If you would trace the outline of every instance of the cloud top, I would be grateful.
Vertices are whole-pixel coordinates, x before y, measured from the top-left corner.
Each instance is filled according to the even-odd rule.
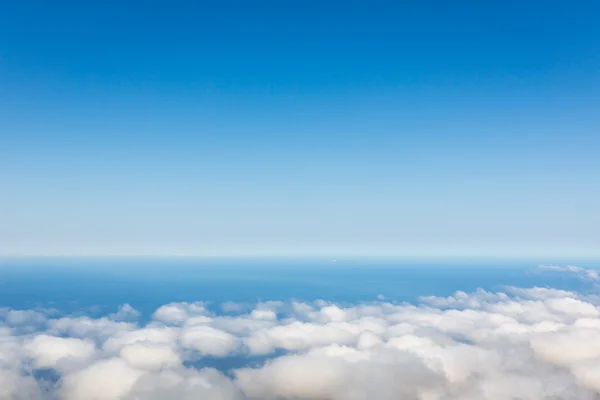
[[[106,317],[69,316],[36,310],[1,310],[0,315],[0,400],[26,399],[49,400],[164,400],[168,399],[255,400],[358,400],[367,399],[464,400],[553,399],[591,400],[600,397],[600,307],[593,297],[551,288],[512,288],[496,293],[480,290],[470,293],[458,292],[448,297],[424,297],[416,304],[394,304],[382,300],[343,306],[326,302],[268,302],[252,306],[230,303],[222,305],[223,314],[214,314],[201,303],[171,303],[158,308],[149,322],[141,325],[138,312],[127,304]],[[244,367],[216,369],[202,366],[219,359],[230,359],[247,360]],[[542,267],[546,270],[574,273],[593,280],[594,273],[578,267]]]

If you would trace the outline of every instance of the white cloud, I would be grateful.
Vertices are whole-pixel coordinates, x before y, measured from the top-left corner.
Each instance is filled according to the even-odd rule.
[[[245,305],[244,304],[230,301],[223,303],[220,306],[221,310],[226,313],[236,313],[241,312],[245,309]]]
[[[582,267],[567,265],[569,266],[555,266],[553,265],[549,266],[543,265],[539,265],[538,269],[542,270],[563,272],[572,273],[584,279],[593,280],[600,280],[599,271],[594,269],[587,269]]]
[[[156,371],[161,369],[181,365],[181,360],[180,356],[171,346],[165,345],[161,345],[142,343],[136,343],[134,344],[123,347],[120,352],[120,356],[132,366],[143,370]]]
[[[17,371],[5,370],[0,369],[0,400],[34,400],[43,399],[43,394],[36,380],[30,376],[24,376]]]
[[[34,310],[14,310],[6,308],[0,308],[0,318],[5,320],[4,321],[11,326],[34,325],[39,325],[45,323],[47,318],[44,314]]]
[[[94,342],[75,338],[63,338],[41,334],[25,342],[23,346],[25,354],[32,359],[35,368],[50,368],[67,371],[73,368],[84,364],[94,358],[96,351]]]
[[[195,350],[204,355],[217,356],[225,356],[235,351],[238,345],[238,338],[224,331],[207,326],[193,326],[184,329],[181,334],[180,341],[181,345],[185,348]]]
[[[260,369],[244,369],[236,372],[238,385],[252,398],[265,399],[289,398],[308,399],[327,399],[332,398],[347,385],[347,371],[350,365],[343,360],[336,357],[302,356],[285,356],[277,359]]]
[[[280,323],[274,320],[257,319],[244,316],[237,316],[235,317],[222,317],[216,318],[210,323],[214,327],[220,329],[237,336],[244,337],[250,335],[254,332],[261,331],[277,325]]]
[[[107,352],[116,353],[125,346],[140,343],[145,344],[174,346],[178,339],[179,333],[179,329],[177,328],[161,326],[149,326],[143,328],[119,332],[110,337],[104,342],[103,347]]]
[[[208,312],[201,301],[196,303],[173,303],[165,305],[156,310],[154,314],[154,319],[167,324],[178,325],[183,324],[189,318],[195,316],[202,316],[208,314]]]
[[[54,317],[25,310],[3,310],[0,328],[0,400],[165,400],[169,399],[254,400],[353,400],[374,399],[465,400],[552,399],[593,400],[600,396],[600,316],[597,298],[550,288],[511,288],[498,293],[479,290],[472,293],[458,292],[448,297],[425,297],[417,304],[394,304],[382,302],[343,306],[321,301],[309,303],[260,303],[254,308],[246,306],[225,307],[229,315],[213,315],[200,303],[171,303],[159,308],[149,323],[144,325],[128,322],[138,317],[133,307],[124,306],[108,317]],[[235,369],[230,376],[209,368],[198,369],[191,366],[202,357],[244,357],[267,354],[272,358],[263,365]],[[60,379],[50,382],[34,378],[30,370],[53,369]]]
[[[125,305],[120,306],[117,312],[109,315],[109,319],[110,318],[117,321],[134,321],[141,316],[140,312],[128,304],[123,304]]]
[[[79,338],[90,338],[94,340],[101,341],[114,335],[126,331],[130,331],[136,329],[136,325],[132,323],[114,321],[106,317],[95,319],[88,317],[64,317],[59,319],[49,321],[49,332],[56,335],[66,335]]]
[[[200,399],[215,400],[244,400],[245,398],[237,386],[231,380],[221,373],[213,369],[205,369],[199,370],[176,368],[178,369],[164,370],[151,374],[146,374],[140,377],[128,394],[122,400],[196,400]]]
[[[66,375],[62,383],[61,392],[61,399],[68,400],[118,400],[127,395],[131,389],[143,372],[132,367],[123,360],[118,358],[99,361],[82,370]]]
[[[256,309],[251,312],[250,317],[254,319],[263,320],[270,320],[272,321],[277,319],[277,316],[275,312],[271,310],[266,310]]]

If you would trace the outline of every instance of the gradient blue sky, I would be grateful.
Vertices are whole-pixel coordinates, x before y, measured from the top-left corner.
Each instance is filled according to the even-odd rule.
[[[400,2],[276,1],[166,2],[25,0],[0,2],[0,255],[184,254],[193,255],[524,255],[600,255],[600,1],[430,1]]]

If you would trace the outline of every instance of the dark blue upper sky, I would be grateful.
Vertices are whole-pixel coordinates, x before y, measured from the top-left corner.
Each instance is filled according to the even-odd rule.
[[[25,0],[2,5],[0,14],[3,86],[7,90],[35,89],[43,84],[49,91],[59,86],[76,98],[80,91],[104,88],[99,94],[115,91],[132,94],[177,94],[196,96],[209,93],[229,94],[348,94],[368,88],[381,94],[427,88],[498,89],[533,89],[545,86],[586,92],[597,75],[600,28],[597,23],[600,7],[596,1],[534,2],[510,1],[496,2],[458,1],[383,2],[293,1],[157,2],[104,1],[95,3],[75,1],[61,3]]]
[[[0,252],[14,254],[115,253],[268,254],[451,252],[593,252],[600,238],[598,162],[600,118],[600,3],[596,1],[500,1],[340,2],[336,1],[104,2],[24,0],[0,3],[0,192]]]

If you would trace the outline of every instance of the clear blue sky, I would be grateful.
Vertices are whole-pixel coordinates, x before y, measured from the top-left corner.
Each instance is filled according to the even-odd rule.
[[[319,255],[600,254],[600,1],[426,1],[400,2],[276,1],[166,2],[22,0],[0,3],[0,255],[73,254]]]

